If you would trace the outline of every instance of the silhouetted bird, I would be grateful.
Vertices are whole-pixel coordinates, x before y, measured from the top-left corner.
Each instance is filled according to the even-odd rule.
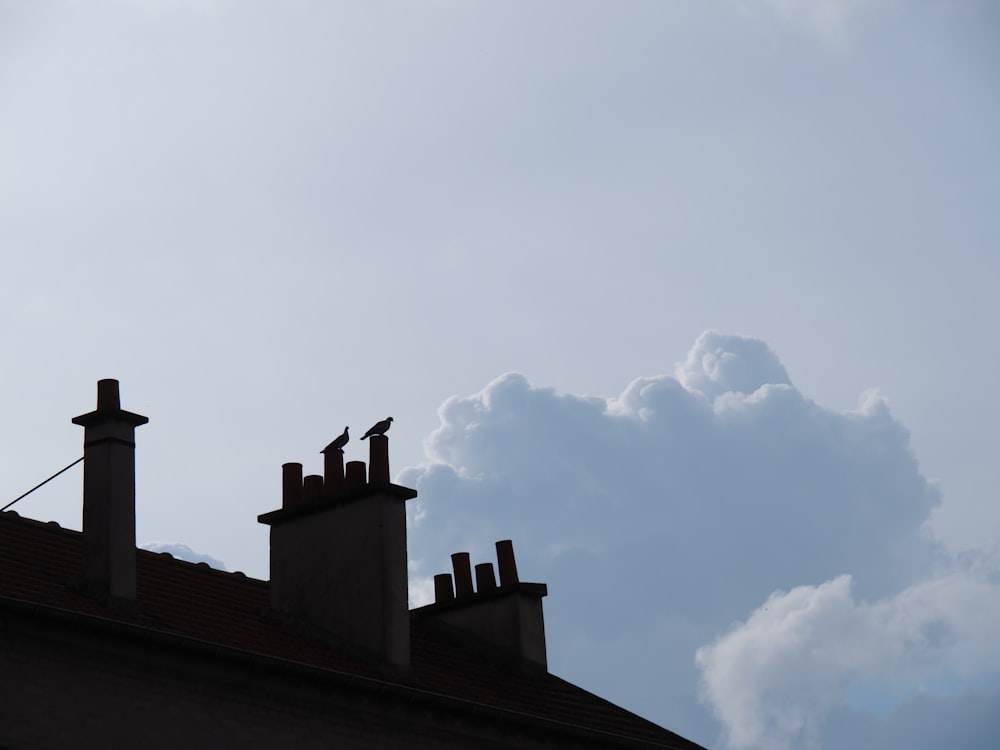
[[[377,423],[369,429],[361,439],[363,440],[374,435],[384,435],[390,427],[393,420],[392,416],[387,418]]]
[[[343,433],[335,439],[320,452],[323,453],[334,450],[342,450],[345,445],[349,442],[348,428],[346,425]]]

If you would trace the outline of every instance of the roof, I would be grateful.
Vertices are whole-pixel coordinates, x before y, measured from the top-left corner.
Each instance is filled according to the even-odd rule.
[[[499,711],[515,716],[680,750],[696,750],[700,746],[549,673],[524,671],[478,642],[472,643],[449,627],[430,618],[411,618],[411,674],[387,675],[377,662],[350,650],[337,648],[295,632],[269,615],[268,582],[175,559],[169,554],[137,550],[138,613],[115,612],[76,590],[70,582],[81,575],[82,533],[23,517],[10,510],[0,514],[0,606],[30,605],[53,612],[72,613],[74,617],[140,629],[144,632],[209,644],[289,666],[302,666],[340,676],[388,684],[407,692]]]

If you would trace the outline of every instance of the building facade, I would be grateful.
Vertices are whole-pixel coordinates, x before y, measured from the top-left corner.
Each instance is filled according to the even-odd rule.
[[[453,572],[435,577],[435,604],[408,609],[405,504],[417,492],[390,482],[387,437],[370,437],[370,462],[344,462],[340,448],[326,450],[324,475],[303,476],[301,464],[284,465],[282,507],[258,517],[270,530],[270,581],[261,581],[135,548],[135,431],[147,418],[121,409],[116,380],[99,382],[97,409],[72,420],[85,428],[83,532],[25,518],[12,511],[0,513],[0,749],[129,747],[286,748],[663,748],[695,750],[700,746],[548,673],[542,605],[546,585],[520,581],[510,540],[497,541],[497,562],[472,565],[467,553],[453,554]]]

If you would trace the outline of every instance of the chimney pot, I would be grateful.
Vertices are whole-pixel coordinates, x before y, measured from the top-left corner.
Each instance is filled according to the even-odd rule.
[[[452,575],[448,573],[443,573],[434,575],[435,603],[439,603],[453,601],[455,597],[452,581]]]
[[[390,483],[390,476],[388,450],[388,437],[384,435],[374,435],[369,438],[370,459],[369,462],[369,483]]]
[[[475,567],[477,591],[481,593],[495,590],[497,588],[493,564],[487,562],[478,564]]]
[[[344,486],[344,490],[355,490],[363,487],[366,483],[366,466],[364,461],[348,461],[346,467]]]
[[[470,596],[474,593],[472,579],[470,556],[469,552],[458,552],[451,555],[454,573],[456,597]]]
[[[282,508],[289,508],[300,504],[302,500],[303,490],[303,469],[301,463],[293,462],[282,464]]]
[[[323,477],[320,475],[307,475],[303,481],[303,502],[311,502],[319,500],[323,494]]]
[[[342,491],[345,482],[344,459],[344,455],[342,450],[337,449],[324,452],[324,496],[329,497],[337,495]]]
[[[110,411],[121,409],[120,404],[119,381],[115,379],[103,379],[98,381],[97,386],[97,411]]]
[[[502,540],[495,543],[497,553],[500,581],[500,586],[505,586],[516,585],[519,581],[514,554],[512,540]]]

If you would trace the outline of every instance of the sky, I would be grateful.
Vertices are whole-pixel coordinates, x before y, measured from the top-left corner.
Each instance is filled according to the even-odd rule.
[[[362,431],[390,414],[392,475],[420,492],[408,506],[412,605],[422,604],[455,550],[488,562],[494,540],[512,538],[522,579],[548,583],[545,611],[550,670],[713,749],[996,747],[1000,738],[1000,478],[996,449],[1000,236],[1000,5],[990,0],[733,0],[594,2],[151,0],[0,0],[0,340],[4,344],[0,436],[0,500],[4,504],[80,456],[82,433],[69,419],[93,409],[97,379],[120,379],[123,407],[151,418],[137,433],[137,539],[266,579],[268,530],[255,517],[280,506],[281,463],[295,461],[320,474],[322,448],[350,424],[347,459],[366,459]],[[21,514],[80,528],[80,472],[77,467],[14,506]]]

